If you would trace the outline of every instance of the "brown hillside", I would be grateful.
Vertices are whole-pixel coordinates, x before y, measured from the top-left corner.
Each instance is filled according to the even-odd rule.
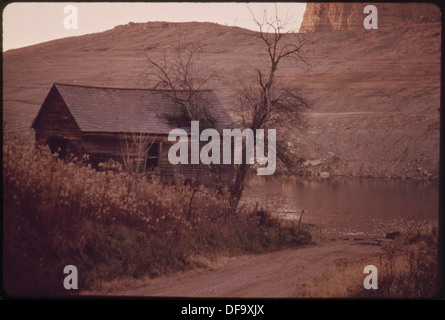
[[[437,177],[439,172],[440,48],[440,23],[411,24],[379,30],[364,30],[333,32],[304,33],[306,58],[311,68],[297,68],[290,64],[282,64],[281,75],[283,80],[301,83],[312,107],[307,113],[308,128],[303,132],[292,132],[294,152],[306,162],[299,170],[314,173],[326,171],[332,174],[375,176]],[[221,101],[236,114],[236,100],[234,94],[237,81],[252,75],[261,63],[263,46],[252,31],[208,23],[150,23],[132,23],[104,32],[52,41],[24,48],[9,51],[3,54],[3,135],[5,143],[17,139],[22,143],[33,143],[33,133],[29,127],[53,82],[114,87],[144,87],[139,77],[145,66],[145,54],[157,55],[164,49],[169,53],[179,40],[183,43],[199,41],[206,45],[201,61],[222,76],[209,84],[217,93]],[[307,160],[317,160],[311,164]]]

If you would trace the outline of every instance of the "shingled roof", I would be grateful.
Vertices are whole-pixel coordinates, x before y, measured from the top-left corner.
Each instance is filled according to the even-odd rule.
[[[167,120],[166,114],[171,115],[180,114],[180,110],[167,95],[168,91],[162,90],[95,87],[55,83],[51,90],[57,90],[68,108],[77,124],[82,132],[120,132],[135,133],[144,132],[158,134],[167,134],[177,126]],[[213,91],[209,90],[200,90],[201,96],[207,104],[209,113],[213,116],[216,121],[214,128],[219,131],[225,128],[234,128],[232,119]],[[40,111],[33,123],[33,129],[39,117]]]

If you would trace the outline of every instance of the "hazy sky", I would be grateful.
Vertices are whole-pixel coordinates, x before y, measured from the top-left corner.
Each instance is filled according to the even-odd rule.
[[[214,3],[210,2],[190,3],[179,2],[163,3],[80,3],[73,2],[51,3],[13,3],[6,6],[3,11],[3,51],[9,50],[55,39],[104,31],[129,22],[166,21],[173,22],[195,21],[204,22],[213,22],[225,25],[236,26],[256,30],[249,8],[257,16],[266,10],[271,13],[275,13],[275,3]],[[300,2],[290,3],[276,3],[280,17],[288,16],[289,24],[289,31],[298,31],[302,20],[306,4]],[[74,5],[77,9],[77,29],[66,29],[64,24],[68,19],[72,11],[64,12],[64,8],[69,5]]]

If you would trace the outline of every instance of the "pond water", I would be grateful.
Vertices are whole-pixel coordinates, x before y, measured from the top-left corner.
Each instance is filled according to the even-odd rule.
[[[429,227],[439,224],[439,182],[433,182],[402,180],[391,181],[378,179],[355,179],[347,178],[307,179],[300,177],[281,175],[274,176],[252,176],[245,190],[242,203],[259,203],[259,207],[267,208],[272,212],[285,218],[298,220],[303,209],[302,222],[314,224],[321,238],[337,238],[346,237],[369,238],[385,238],[386,232],[401,231],[407,228],[416,226]]]

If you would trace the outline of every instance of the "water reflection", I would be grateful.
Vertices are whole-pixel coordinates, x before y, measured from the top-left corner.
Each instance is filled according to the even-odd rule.
[[[350,235],[373,237],[384,237],[385,233],[406,228],[418,224],[433,224],[438,222],[439,214],[438,210],[439,192],[437,182],[402,181],[391,181],[376,179],[354,179],[342,178],[318,179],[307,179],[293,176],[277,175],[275,176],[253,176],[249,182],[243,198],[243,202],[256,202],[280,215],[297,218],[302,209],[305,209],[304,222],[316,224],[320,229],[325,237],[336,237]]]

